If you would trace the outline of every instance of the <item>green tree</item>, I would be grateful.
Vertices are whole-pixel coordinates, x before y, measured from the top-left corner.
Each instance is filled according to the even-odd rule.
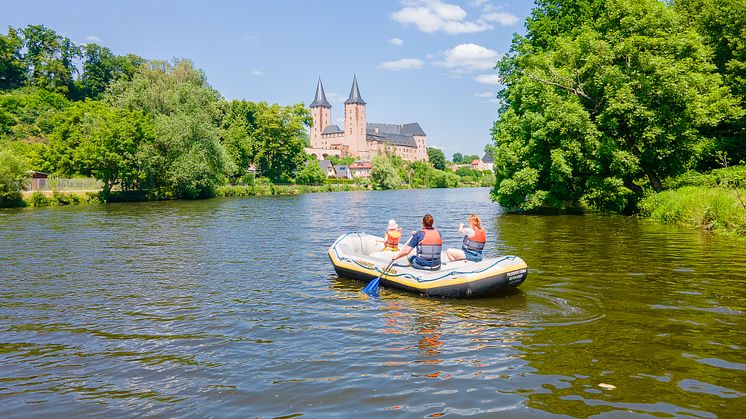
[[[240,100],[234,100],[229,102],[222,102],[220,106],[222,115],[220,132],[221,142],[235,165],[235,171],[228,175],[232,182],[245,181],[248,169],[253,162],[257,146],[252,134],[256,127],[256,116],[258,107],[256,103]]]
[[[440,170],[444,170],[446,165],[446,159],[444,153],[439,149],[432,147],[427,148],[428,157],[430,162],[436,169]]]
[[[713,51],[712,59],[723,79],[723,83],[740,102],[740,109],[746,109],[746,0],[676,0],[672,2],[674,8],[681,13],[689,24],[697,28],[706,43]],[[746,118],[725,119],[713,127],[704,127],[703,134],[711,138],[711,142],[703,149],[702,170],[720,166],[719,156],[724,152],[731,164],[746,162]]]
[[[16,29],[9,27],[7,35],[0,34],[0,89],[14,89],[23,85],[25,81],[25,76],[27,69],[23,57],[22,51],[24,44],[23,39]]]
[[[136,189],[144,176],[140,169],[138,152],[141,146],[153,140],[153,126],[151,118],[147,117],[140,111],[119,109],[98,101],[76,102],[58,117],[55,122],[56,129],[50,136],[49,156],[54,165],[55,172],[66,175],[79,175],[92,176],[102,181],[104,196],[108,195],[114,185],[120,184],[126,189]]]
[[[253,135],[256,145],[256,153],[254,160],[260,173],[274,181],[287,182],[301,165],[305,162],[306,155],[304,150],[305,142],[304,132],[310,124],[310,112],[301,104],[284,107],[260,103],[257,110],[256,125]]]
[[[28,168],[27,163],[23,157],[18,155],[0,142],[0,207],[18,206],[22,203],[20,192],[28,180]]]
[[[458,152],[453,154],[452,160],[454,164],[459,164],[463,162],[463,154]]]
[[[326,175],[319,165],[318,161],[315,157],[311,156],[305,165],[297,174],[295,180],[298,184],[315,185],[323,184],[326,178]]]
[[[540,1],[527,24],[529,32],[525,38],[516,37],[510,52],[498,64],[507,88],[499,94],[504,104],[493,130],[496,179],[495,198],[505,206],[528,209],[540,206],[567,207],[585,203],[601,208],[619,210],[631,207],[647,186],[657,191],[662,188],[662,178],[680,173],[692,165],[697,152],[705,142],[698,129],[738,115],[736,104],[708,59],[710,53],[696,32],[686,26],[670,6],[654,0],[639,1],[613,0],[603,2],[589,0],[580,2],[560,1]]]
[[[131,79],[139,66],[145,63],[145,60],[135,55],[131,54],[124,56],[117,56],[112,53],[110,49],[94,43],[90,43],[84,46],[83,63],[83,71],[81,77],[81,97],[96,98],[100,98],[112,82],[120,78],[127,80]]]
[[[401,185],[401,179],[397,167],[390,157],[382,154],[374,157],[372,161],[371,178],[373,185],[376,189],[395,189]]]
[[[41,25],[30,25],[21,30],[25,43],[26,52],[24,56],[25,66],[28,72],[26,79],[30,85],[66,95],[71,93],[74,87],[74,76],[77,72],[75,65],[75,60],[81,57],[81,49],[68,38],[57,34],[56,32]]]
[[[153,61],[141,67],[131,80],[117,80],[111,84],[108,100],[119,107],[133,111],[140,110],[153,117],[155,128],[155,139],[142,145],[136,155],[146,176],[142,184],[144,188],[160,190],[166,195],[181,198],[199,198],[213,196],[216,187],[224,182],[224,176],[234,172],[235,166],[221,144],[218,125],[220,118],[218,107],[220,94],[208,85],[204,73],[196,68],[187,60],[176,60],[173,64]]]

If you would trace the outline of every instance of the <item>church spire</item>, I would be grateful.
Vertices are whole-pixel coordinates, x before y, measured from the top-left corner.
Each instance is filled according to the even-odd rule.
[[[361,104],[365,105],[366,104],[363,100],[360,94],[355,74],[353,77],[353,82],[350,93],[349,98],[343,103],[348,104]]]
[[[325,107],[331,107],[331,104],[327,100],[320,77],[319,78],[316,93],[314,101],[310,105],[310,107],[322,106]]]

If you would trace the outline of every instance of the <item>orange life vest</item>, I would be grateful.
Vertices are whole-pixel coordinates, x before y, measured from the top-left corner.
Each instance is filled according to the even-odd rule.
[[[398,247],[399,240],[402,234],[399,230],[388,230],[385,234],[385,241],[384,250],[399,250]]]
[[[485,247],[486,241],[486,231],[480,228],[474,227],[475,233],[471,236],[464,236],[463,245],[464,248],[481,253]]]
[[[417,246],[417,251],[416,258],[420,260],[417,262],[426,261],[433,268],[438,268],[441,262],[442,238],[439,232],[434,228],[423,228],[424,237]]]

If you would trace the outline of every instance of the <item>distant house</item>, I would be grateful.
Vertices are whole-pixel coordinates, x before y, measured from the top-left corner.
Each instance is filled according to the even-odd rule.
[[[349,168],[353,178],[366,178],[371,176],[372,163],[370,162],[359,161],[352,163]]]
[[[327,160],[319,160],[318,163],[322,170],[325,174],[327,178],[332,177],[330,178],[336,177],[336,173],[335,168],[331,161]]]
[[[492,156],[488,153],[484,153],[486,154],[482,157],[483,166],[483,170],[488,170],[493,171],[494,169],[494,160]]]
[[[484,164],[482,160],[480,159],[476,159],[472,161],[470,165],[472,169],[477,170],[484,170]]]
[[[47,186],[48,174],[43,172],[34,171],[30,171],[29,174],[30,178],[30,182],[27,189],[31,191],[47,190]]]
[[[352,174],[348,166],[346,165],[334,165],[334,169],[336,173],[336,177],[340,179],[352,179]]]

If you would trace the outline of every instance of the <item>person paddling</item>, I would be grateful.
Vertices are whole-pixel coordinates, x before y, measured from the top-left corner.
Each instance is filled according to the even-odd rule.
[[[422,222],[423,226],[421,230],[413,233],[406,246],[397,254],[392,257],[392,260],[396,260],[409,254],[416,247],[416,254],[408,258],[409,261],[413,268],[424,270],[436,270],[440,269],[441,262],[442,238],[438,230],[433,227],[434,221],[432,215],[426,214],[423,218]]]

